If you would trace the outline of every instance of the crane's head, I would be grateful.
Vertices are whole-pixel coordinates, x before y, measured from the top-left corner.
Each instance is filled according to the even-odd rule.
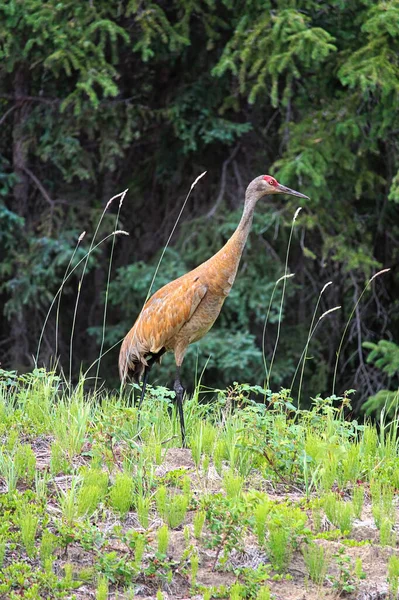
[[[301,193],[291,189],[279,183],[276,179],[269,175],[261,175],[253,180],[249,185],[247,189],[247,194],[254,194],[258,199],[266,195],[277,194],[286,194],[308,199],[309,197]]]

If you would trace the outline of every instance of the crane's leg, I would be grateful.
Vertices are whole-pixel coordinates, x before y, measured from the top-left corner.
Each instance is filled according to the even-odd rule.
[[[147,384],[148,376],[150,370],[150,366],[146,366],[145,365],[144,372],[142,383],[142,389],[138,407],[137,429],[139,432],[140,424],[140,412],[142,404],[145,394]]]
[[[176,400],[179,416],[181,430],[182,444],[183,448],[187,447],[186,446],[185,428],[183,408],[183,399],[184,389],[181,383],[180,378],[180,366],[177,367],[175,382],[174,383],[174,389],[176,396]]]

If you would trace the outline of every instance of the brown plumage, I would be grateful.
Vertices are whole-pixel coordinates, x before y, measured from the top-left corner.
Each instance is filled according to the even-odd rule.
[[[188,273],[162,287],[146,302],[133,327],[126,336],[122,344],[119,357],[119,368],[122,384],[130,374],[136,382],[143,376],[143,387],[139,408],[143,399],[148,372],[154,362],[158,362],[165,351],[174,351],[177,368],[175,387],[181,425],[183,444],[185,443],[184,423],[182,405],[183,390],[179,378],[179,370],[189,344],[198,341],[209,331],[219,314],[223,304],[230,291],[235,279],[241,257],[251,226],[256,203],[262,197],[271,194],[288,194],[306,198],[308,197],[284,186],[269,175],[256,177],[249,185],[246,191],[243,215],[235,232],[224,246],[212,257]]]

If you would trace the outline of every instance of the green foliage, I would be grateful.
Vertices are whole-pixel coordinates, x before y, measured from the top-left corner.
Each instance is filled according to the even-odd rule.
[[[396,344],[387,340],[381,340],[376,344],[369,342],[364,342],[363,346],[371,351],[367,358],[367,363],[374,363],[376,367],[382,370],[391,377],[399,373],[399,346]]]

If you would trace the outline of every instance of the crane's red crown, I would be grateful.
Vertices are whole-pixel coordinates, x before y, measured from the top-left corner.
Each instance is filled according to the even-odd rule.
[[[266,175],[262,178],[270,185],[273,186],[277,186],[278,184],[277,180],[272,177],[268,175]]]

